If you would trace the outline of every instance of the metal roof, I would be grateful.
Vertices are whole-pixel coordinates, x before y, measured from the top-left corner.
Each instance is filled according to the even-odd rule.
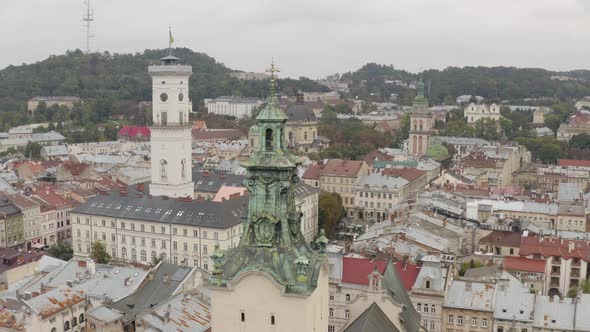
[[[72,210],[73,213],[102,216],[106,217],[139,220],[170,224],[176,224],[223,229],[227,229],[240,223],[246,200],[245,197],[220,202],[202,201],[183,201],[178,199],[149,196],[130,192],[127,196],[122,196],[115,192],[108,195],[98,195]]]

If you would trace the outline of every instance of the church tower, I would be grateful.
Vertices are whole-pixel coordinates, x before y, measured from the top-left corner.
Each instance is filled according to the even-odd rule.
[[[212,331],[239,331],[243,332],[276,331],[328,331],[328,269],[325,254],[326,238],[322,235],[318,240],[319,252],[312,250],[301,233],[301,214],[295,207],[295,187],[298,181],[297,166],[300,162],[287,149],[285,134],[285,124],[288,118],[278,106],[275,91],[275,68],[272,64],[270,82],[271,96],[269,102],[256,118],[259,142],[249,159],[241,164],[248,170],[248,178],[243,182],[249,193],[248,213],[243,223],[243,233],[238,247],[222,252],[218,246],[211,257],[214,262],[214,269],[210,283]]]
[[[157,196],[182,197],[193,197],[194,193],[191,168],[191,126],[188,120],[192,104],[188,97],[189,87],[189,78],[192,73],[192,67],[187,65],[181,65],[179,58],[173,56],[170,47],[168,55],[161,59],[161,64],[149,66],[148,71],[152,78],[152,92],[153,125],[151,129],[151,175],[150,194]]]
[[[410,115],[409,149],[409,154],[416,156],[422,156],[426,154],[430,144],[431,133],[433,125],[432,115],[430,111],[428,111],[428,101],[424,94],[424,84],[421,80],[417,85],[417,95],[414,100],[412,113]]]

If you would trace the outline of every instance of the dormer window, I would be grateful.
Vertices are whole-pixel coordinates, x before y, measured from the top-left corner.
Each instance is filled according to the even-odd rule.
[[[428,289],[431,287],[431,283],[430,280],[426,280],[425,284],[425,288]]]

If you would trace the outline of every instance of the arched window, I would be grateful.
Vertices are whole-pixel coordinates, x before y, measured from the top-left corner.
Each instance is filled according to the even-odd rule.
[[[329,317],[334,317],[334,310],[335,309],[331,308],[329,310]]]
[[[127,255],[126,248],[124,247],[122,247],[121,252],[121,257],[124,259],[126,259]]]
[[[346,294],[345,297],[346,301],[349,302],[351,298],[350,294]]]
[[[305,130],[304,135],[304,140],[307,140],[308,138],[307,132]]]
[[[418,149],[419,153],[422,153],[423,141],[422,137],[421,135],[418,139]]]
[[[145,250],[141,250],[140,256],[142,262],[143,261],[145,262],[147,259],[146,251]]]
[[[57,331],[55,327],[51,329],[51,332],[56,332]]]
[[[273,130],[269,128],[265,130],[265,150],[268,151],[272,151],[273,149]]]
[[[423,122],[421,119],[419,122],[419,127],[422,132],[423,129]]]
[[[241,312],[241,322],[245,322],[245,313],[243,312]]]
[[[83,323],[85,320],[84,314],[82,314],[84,313],[80,314],[79,319],[79,323]]]
[[[162,159],[160,162],[160,171],[161,179],[167,179],[167,164],[166,160]]]
[[[430,280],[426,280],[425,284],[425,288],[429,289],[431,284],[430,285]]]
[[[182,179],[185,179],[186,177],[186,161],[187,160],[183,159],[181,161],[181,175]]]
[[[70,329],[70,322],[68,321],[67,320],[64,324],[64,331],[66,331]]]
[[[137,259],[136,250],[134,247],[131,251],[131,259],[132,261],[136,261]]]
[[[348,319],[349,317],[349,310],[347,310],[349,309],[345,310],[345,318]]]
[[[77,317],[73,317],[72,322],[72,327],[74,327],[78,325]]]
[[[415,136],[413,136],[412,141],[412,154],[417,154],[417,137]]]
[[[417,120],[414,120],[414,130],[417,130],[418,126],[417,124]]]

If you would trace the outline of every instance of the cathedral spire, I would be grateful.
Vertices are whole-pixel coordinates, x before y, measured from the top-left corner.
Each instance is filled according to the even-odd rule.
[[[270,96],[270,102],[276,104],[277,102],[276,89],[276,78],[275,73],[281,72],[280,71],[277,67],[276,69],[274,62],[274,58],[272,59],[270,68],[266,69],[266,72],[270,73],[270,80],[269,84]]]

